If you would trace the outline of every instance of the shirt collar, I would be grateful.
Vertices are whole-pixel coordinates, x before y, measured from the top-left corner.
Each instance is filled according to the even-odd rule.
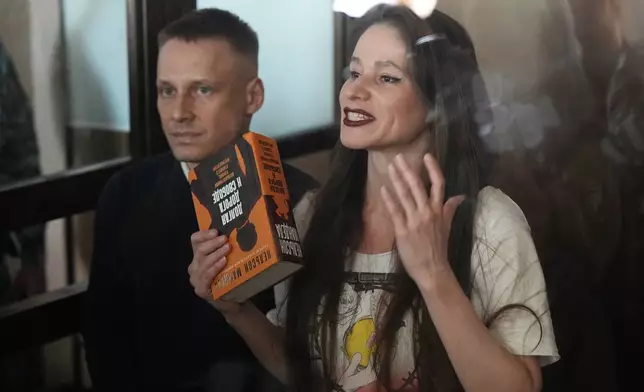
[[[189,181],[189,176],[190,168],[189,168],[187,163],[183,161],[180,162],[182,170],[187,180]]]

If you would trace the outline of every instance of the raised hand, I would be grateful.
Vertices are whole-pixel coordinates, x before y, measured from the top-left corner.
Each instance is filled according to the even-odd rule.
[[[384,186],[382,190],[382,197],[393,224],[397,248],[401,261],[410,277],[419,285],[431,284],[437,275],[450,269],[447,253],[449,235],[452,221],[456,211],[461,202],[465,200],[465,196],[454,196],[444,203],[444,178],[438,163],[434,157],[428,154],[424,158],[424,165],[428,171],[431,184],[431,190],[429,195],[420,177],[412,171],[401,155],[397,156],[389,168],[389,176],[394,189],[394,194]]]

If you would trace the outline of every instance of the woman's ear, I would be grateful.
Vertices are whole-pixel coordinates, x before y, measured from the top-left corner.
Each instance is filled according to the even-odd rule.
[[[247,86],[247,90],[246,94],[247,98],[247,114],[252,115],[259,111],[263,105],[264,101],[264,88],[263,81],[258,77],[251,80]]]

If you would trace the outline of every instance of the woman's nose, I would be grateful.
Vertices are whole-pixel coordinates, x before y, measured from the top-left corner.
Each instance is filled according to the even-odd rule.
[[[363,76],[353,79],[349,80],[345,85],[345,90],[344,92],[347,98],[351,100],[367,100],[370,96],[370,92],[369,88],[368,83]]]

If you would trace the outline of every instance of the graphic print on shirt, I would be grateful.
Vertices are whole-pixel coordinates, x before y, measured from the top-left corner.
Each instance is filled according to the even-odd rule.
[[[376,321],[383,292],[391,291],[394,277],[392,274],[371,272],[347,272],[344,288],[340,298],[337,336],[338,344],[336,348],[337,357],[336,362],[337,370],[335,383],[335,390],[341,392],[366,392],[377,391],[381,389],[378,384],[374,366],[374,355],[376,348]],[[406,348],[401,352],[397,347],[393,356],[392,382],[391,389],[397,391],[417,391],[417,379],[412,358],[413,346],[409,345],[412,330],[410,322],[401,321],[399,336],[408,338],[401,342],[397,342],[396,346],[402,344]],[[316,335],[317,346],[313,358],[321,358],[320,351],[320,334],[317,330]]]
[[[472,246],[472,291],[470,300],[480,321],[488,319],[489,314],[510,304],[524,304],[540,316],[537,324],[531,312],[510,312],[490,328],[493,335],[514,355],[528,355],[536,357],[542,367],[560,360],[553,329],[544,277],[527,221],[519,207],[501,191],[488,186],[479,192],[474,226],[477,240]],[[380,325],[376,309],[383,295],[391,292],[389,279],[399,268],[397,253],[393,252],[367,255],[357,252],[346,259],[345,268],[346,272],[338,312],[336,339],[328,343],[334,345],[336,367],[326,381],[332,386],[331,390],[340,392],[349,391],[369,392],[382,390],[373,371],[374,366],[373,359],[363,362],[362,353],[370,353],[372,357],[376,348],[369,339],[371,322],[376,326]],[[416,363],[417,363],[412,315],[406,315],[401,322],[401,326],[397,333],[391,366],[392,389],[400,391],[419,391]],[[312,354],[319,369],[323,369],[320,351],[320,331],[311,331],[312,343]]]

